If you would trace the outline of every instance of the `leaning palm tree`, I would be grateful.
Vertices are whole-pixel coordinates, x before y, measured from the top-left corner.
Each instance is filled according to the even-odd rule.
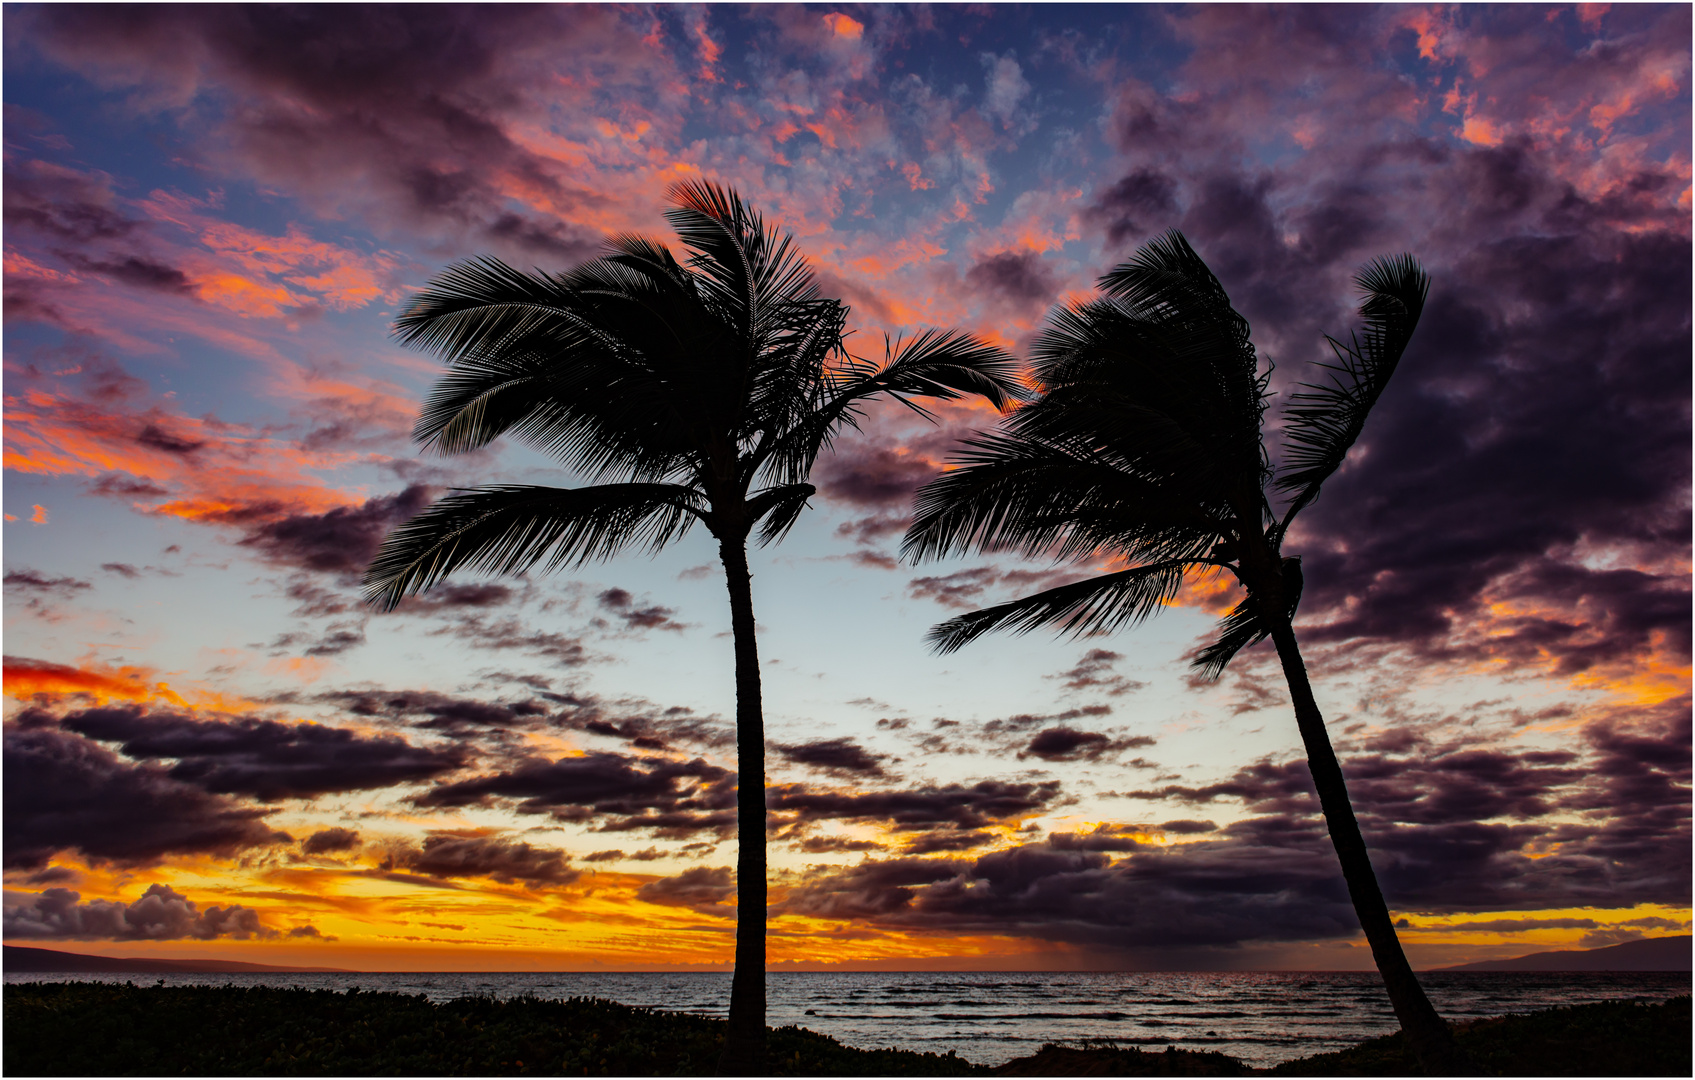
[[[1040,397],[1005,419],[999,431],[971,440],[951,471],[923,488],[902,552],[913,560],[978,550],[1016,550],[1030,555],[1118,557],[1128,568],[950,619],[931,630],[929,641],[947,653],[992,630],[1055,626],[1074,635],[1102,633],[1139,622],[1175,597],[1186,573],[1229,571],[1247,595],[1223,620],[1218,638],[1199,653],[1195,664],[1215,679],[1239,651],[1270,636],[1281,659],[1320,803],[1356,911],[1400,1021],[1420,1059],[1433,1069],[1459,1067],[1451,1035],[1426,998],[1402,951],[1373,870],[1290,623],[1303,590],[1300,562],[1282,551],[1289,526],[1341,464],[1398,363],[1422,312],[1429,279],[1411,255],[1375,260],[1357,275],[1366,327],[1346,344],[1328,338],[1337,358],[1325,380],[1291,396],[1281,470],[1273,470],[1261,438],[1269,395],[1244,318],[1234,311],[1222,286],[1180,233],[1172,230],[1099,280],[1104,296],[1058,309],[1032,346]]]
[[[806,481],[813,463],[838,432],[856,425],[870,399],[885,395],[927,414],[912,398],[953,399],[976,394],[1003,409],[1023,394],[1014,357],[962,333],[928,331],[903,344],[886,342],[880,362],[854,357],[845,348],[846,305],[820,295],[809,267],[787,236],[770,227],[732,191],[698,181],[673,186],[667,218],[689,251],[682,263],[659,241],[628,235],[609,239],[607,254],[564,274],[522,273],[488,257],[453,266],[412,299],[395,323],[400,341],[441,355],[449,369],[424,406],[413,437],[428,449],[451,453],[475,450],[505,433],[546,453],[592,482],[584,487],[496,486],[451,493],[388,536],[365,575],[366,598],[385,610],[461,568],[505,574],[585,564],[633,547],[656,551],[700,524],[716,539],[728,586],[734,649],[739,769],[736,950],[724,1071],[760,1073],[764,1053],[766,897],[764,730],[747,546],[751,535],[763,546],[786,535],[816,489]]]

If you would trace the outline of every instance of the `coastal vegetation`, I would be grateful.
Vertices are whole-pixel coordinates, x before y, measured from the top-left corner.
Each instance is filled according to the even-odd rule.
[[[449,367],[427,402],[412,434],[427,450],[468,453],[510,435],[598,484],[570,489],[529,485],[491,486],[450,494],[392,531],[365,574],[366,599],[385,611],[463,568],[503,574],[578,566],[633,548],[657,551],[701,525],[716,539],[729,593],[735,671],[738,777],[737,822],[737,922],[726,1073],[762,1072],[766,966],[765,733],[747,545],[784,538],[816,492],[807,479],[817,456],[877,398],[891,398],[925,414],[915,398],[943,400],[980,396],[1003,410],[1023,395],[1014,357],[967,334],[932,331],[889,345],[881,362],[857,357],[846,349],[847,305],[822,295],[799,249],[731,191],[705,181],[674,184],[667,218],[689,251],[683,263],[657,239],[626,235],[608,239],[606,255],[562,274],[523,273],[489,257],[452,266],[411,299],[394,326],[401,342],[439,355]]]
[[[90,982],[9,984],[4,993],[4,1072],[8,1075],[210,1075],[627,1076],[714,1075],[725,1039],[727,1022],[588,999],[466,998],[435,1004],[420,995],[251,987],[170,987]],[[1456,1040],[1484,1076],[1602,1075],[1689,1076],[1690,996],[1653,1004],[1625,1001],[1573,1006],[1456,1025]],[[857,1049],[797,1026],[768,1030],[767,1073],[778,1076],[962,1076],[967,1075],[1172,1076],[1245,1075],[1254,1071],[1224,1054],[1175,1048],[1153,1052],[1107,1043],[1043,1047],[1038,1053],[997,1066],[979,1066],[956,1055]],[[1401,1033],[1395,1033],[1348,1050],[1289,1061],[1268,1071],[1283,1075],[1419,1075]]]
[[[947,620],[929,636],[938,652],[951,652],[993,630],[1056,627],[1073,635],[1100,634],[1138,623],[1175,600],[1188,575],[1227,573],[1246,592],[1193,662],[1203,675],[1216,679],[1238,653],[1268,637],[1274,642],[1286,678],[1310,773],[1349,894],[1398,1019],[1424,1067],[1458,1075],[1473,1071],[1425,994],[1405,956],[1377,880],[1292,627],[1304,586],[1300,558],[1283,551],[1291,525],[1343,463],[1399,363],[1422,314],[1430,280],[1412,255],[1377,259],[1356,275],[1365,327],[1346,344],[1330,338],[1336,362],[1289,398],[1276,467],[1263,439],[1271,378],[1223,286],[1180,232],[1172,230],[1099,279],[1102,296],[1057,307],[1030,347],[1040,397],[1005,418],[998,430],[969,441],[950,471],[923,488],[902,551],[912,561],[980,551],[1018,551],[1031,557],[1110,559],[1124,568]]]

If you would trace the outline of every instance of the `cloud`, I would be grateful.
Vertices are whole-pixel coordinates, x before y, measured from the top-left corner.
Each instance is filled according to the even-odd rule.
[[[302,853],[308,855],[325,854],[353,849],[359,845],[359,834],[355,830],[337,827],[332,827],[316,831],[300,844]]]
[[[514,121],[543,114],[547,102],[532,89],[543,84],[570,109],[582,104],[582,82],[560,84],[547,77],[562,50],[576,57],[576,68],[613,92],[669,66],[642,45],[642,21],[607,9],[520,10],[485,19],[449,8],[402,20],[379,8],[331,17],[313,12],[135,10],[120,17],[44,12],[19,28],[37,49],[107,85],[137,86],[140,99],[155,108],[190,110],[198,98],[223,98],[230,111],[213,110],[215,155],[224,168],[248,172],[285,187],[327,216],[355,213],[388,227],[417,230],[477,246],[571,262],[594,254],[599,235],[570,221],[602,207],[605,197],[580,185],[560,163],[532,150]]]
[[[597,595],[597,602],[601,609],[622,620],[626,630],[639,631],[653,629],[680,631],[685,628],[685,624],[676,622],[672,617],[675,613],[673,609],[655,605],[637,607],[633,595],[621,588],[610,588]]]
[[[980,290],[992,291],[1015,303],[1045,307],[1053,301],[1059,291],[1057,277],[1045,267],[1040,252],[1025,250],[1001,252],[980,258],[965,274],[965,284]]]
[[[651,830],[654,836],[665,839],[687,838],[703,830],[727,833],[735,828],[735,774],[698,758],[687,761],[599,752],[552,760],[530,760],[511,770],[436,786],[412,799],[420,807],[455,808],[507,802],[520,814],[547,814],[561,821],[584,822],[601,818],[601,831]]]
[[[668,906],[682,906],[708,914],[729,916],[723,903],[736,893],[734,873],[730,867],[693,867],[673,877],[662,878],[642,885],[636,892],[637,899],[650,903]]]
[[[1375,254],[1411,250],[1429,266],[1436,284],[1411,347],[1345,466],[1298,523],[1288,548],[1304,557],[1303,641],[1328,644],[1394,643],[1439,664],[1488,660],[1560,674],[1621,679],[1650,653],[1675,667],[1688,664],[1687,457],[1688,252],[1687,163],[1662,149],[1687,135],[1688,116],[1671,113],[1664,94],[1687,83],[1687,56],[1665,68],[1659,45],[1574,47],[1573,26],[1514,14],[1463,29],[1436,15],[1414,33],[1411,13],[1191,9],[1173,24],[1193,51],[1184,75],[1197,92],[1174,100],[1130,79],[1121,83],[1110,120],[1120,171],[1097,189],[1084,219],[1111,246],[1175,225],[1183,229],[1253,325],[1256,343],[1277,361],[1274,390],[1312,376],[1303,360],[1322,359],[1322,333],[1343,333],[1352,321],[1347,274]],[[1387,58],[1417,37],[1442,43],[1412,63],[1435,92],[1397,75]],[[1643,136],[1623,142],[1595,125],[1626,95]],[[1632,33],[1683,32],[1688,14],[1632,12]],[[1292,155],[1290,168],[1261,168],[1250,147]],[[1494,135],[1478,144],[1459,131],[1485,122]],[[1442,106],[1443,95],[1486,104]],[[1299,41],[1303,60],[1289,64],[1290,43]]]
[[[169,777],[215,794],[241,794],[268,802],[291,798],[310,798],[332,793],[381,789],[429,780],[464,766],[466,749],[452,744],[435,747],[416,746],[395,735],[363,736],[349,729],[309,722],[286,723],[249,716],[211,719],[137,706],[113,706],[69,712],[59,722],[62,728],[101,742],[116,743],[127,757],[141,761],[175,761],[167,770]],[[45,720],[44,714],[32,709],[28,715],[32,722]]]
[[[356,716],[377,717],[400,721],[419,730],[460,737],[491,731],[518,730],[540,726],[549,720],[551,712],[547,704],[534,698],[508,702],[500,702],[453,696],[431,691],[412,690],[392,691],[368,690],[364,691],[329,691],[318,696],[318,700],[332,703]]]
[[[431,631],[432,635],[451,636],[478,648],[502,652],[516,650],[549,660],[559,667],[577,667],[589,662],[591,657],[581,638],[556,632],[539,630],[526,625],[515,616],[496,619],[473,613],[460,613],[445,626]]]
[[[72,597],[93,587],[90,582],[66,576],[50,577],[33,570],[22,569],[15,571],[9,571],[4,574],[3,584],[6,589],[21,593],[37,593],[64,598]]]
[[[1123,658],[1121,654],[1105,649],[1093,649],[1086,653],[1075,667],[1064,672],[1048,677],[1060,680],[1066,691],[1098,690],[1112,696],[1119,696],[1145,687],[1146,683],[1120,675],[1112,670],[1112,665]]]
[[[564,886],[582,877],[582,872],[568,866],[566,853],[488,836],[434,832],[427,836],[420,847],[403,850],[393,856],[392,865],[435,878],[486,877],[503,884],[515,884]]]
[[[1042,730],[1034,736],[1019,756],[1033,756],[1052,762],[1086,760],[1097,760],[1106,754],[1124,749],[1141,748],[1154,745],[1155,739],[1145,736],[1115,739],[1099,732],[1082,731],[1066,726],[1059,726]]]
[[[191,418],[173,410],[169,398],[154,395],[144,382],[101,355],[88,355],[61,373],[45,373],[25,364],[7,370],[5,467],[27,475],[84,477],[90,493],[123,499],[142,512],[167,515],[205,524],[253,529],[257,548],[288,558],[291,539],[305,545],[294,557],[337,563],[337,555],[312,542],[309,523],[357,500],[329,486],[311,470],[334,469],[348,460],[341,452],[305,448],[272,432],[225,422],[212,415]],[[272,539],[263,526],[300,517],[299,536],[284,532]]]
[[[772,744],[780,755],[788,761],[843,778],[858,776],[867,777],[881,777],[886,775],[881,764],[889,755],[870,753],[852,738],[840,737],[795,744]]]
[[[1008,599],[1035,593],[1090,576],[1071,566],[1042,571],[1019,569],[1005,570],[992,564],[952,572],[945,575],[916,577],[909,582],[908,593],[914,598],[935,600],[946,607],[963,610],[981,607],[999,600],[998,596],[991,597],[991,593],[1007,592],[1013,594]]]
[[[288,836],[264,824],[265,812],[176,779],[160,767],[130,764],[94,742],[51,727],[29,727],[7,724],[4,737],[5,864],[9,867],[40,869],[59,851],[76,851],[89,860],[133,866],[154,864],[172,855],[229,855],[290,841]]]
[[[771,786],[767,798],[767,810],[789,816],[800,825],[827,820],[886,823],[895,832],[920,832],[938,829],[972,830],[1040,813],[1061,794],[1059,782],[1020,783],[986,780],[970,785],[932,785],[902,790],[860,793],[811,789],[797,784]]]
[[[32,940],[213,940],[221,938],[244,940],[277,936],[263,925],[254,910],[238,905],[209,907],[201,912],[195,903],[165,884],[153,884],[136,900],[130,903],[96,900],[83,903],[78,892],[56,887],[35,895],[30,902],[4,908],[4,931],[7,937]]]
[[[370,499],[359,506],[336,507],[322,513],[281,516],[252,525],[239,542],[274,564],[351,578],[362,576],[383,540],[393,528],[416,514],[430,501],[430,490],[415,484],[393,495]]]

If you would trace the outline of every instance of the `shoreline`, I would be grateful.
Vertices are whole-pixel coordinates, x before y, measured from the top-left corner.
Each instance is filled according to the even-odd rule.
[[[8,983],[4,997],[4,1072],[13,1076],[36,1075],[712,1075],[724,1021],[617,1004],[603,999],[461,998],[441,1003],[396,993],[239,987],[166,987],[102,981]],[[1023,1076],[1188,1075],[1415,1075],[1396,1032],[1337,1052],[1315,1054],[1257,1070],[1219,1052],[1176,1048],[1150,1052],[1092,1039],[1080,1046],[1050,1043],[1034,1053],[996,1066],[978,1065],[955,1054],[850,1047],[830,1036],[793,1026],[771,1030],[770,1075],[1019,1075]],[[1456,1036],[1488,1075],[1690,1075],[1690,996],[1650,1004],[1626,1000],[1570,1006],[1456,1024]]]

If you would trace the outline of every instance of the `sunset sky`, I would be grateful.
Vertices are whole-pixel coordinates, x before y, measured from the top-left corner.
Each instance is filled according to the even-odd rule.
[[[826,292],[852,305],[853,349],[880,356],[885,335],[959,326],[1023,354],[1047,313],[1164,229],[1179,227],[1222,280],[1284,394],[1354,325],[1351,274],[1374,255],[1414,252],[1435,281],[1420,329],[1361,442],[1289,539],[1307,580],[1297,630],[1391,908],[1416,967],[1690,932],[1690,8],[1686,5],[1496,7],[308,7],[5,6],[5,942],[115,955],[200,956],[382,970],[723,968],[731,957],[734,914],[734,701],[727,597],[710,536],[548,577],[456,579],[383,615],[360,603],[358,577],[387,530],[456,485],[581,482],[536,453],[506,444],[457,458],[421,455],[408,435],[440,366],[389,336],[399,305],[450,263],[484,253],[551,272],[594,257],[609,232],[662,236],[667,185],[700,176],[730,185],[798,239]],[[1271,647],[1245,652],[1216,685],[1195,680],[1188,663],[1234,595],[1221,580],[1195,579],[1162,617],[1111,637],[992,636],[944,659],[922,644],[931,624],[1095,570],[1001,557],[909,566],[896,560],[913,493],[993,411],[960,404],[931,424],[897,407],[876,413],[815,470],[819,494],[786,543],[753,553],[771,775],[772,962],[778,968],[1369,968],[1319,812]]]

